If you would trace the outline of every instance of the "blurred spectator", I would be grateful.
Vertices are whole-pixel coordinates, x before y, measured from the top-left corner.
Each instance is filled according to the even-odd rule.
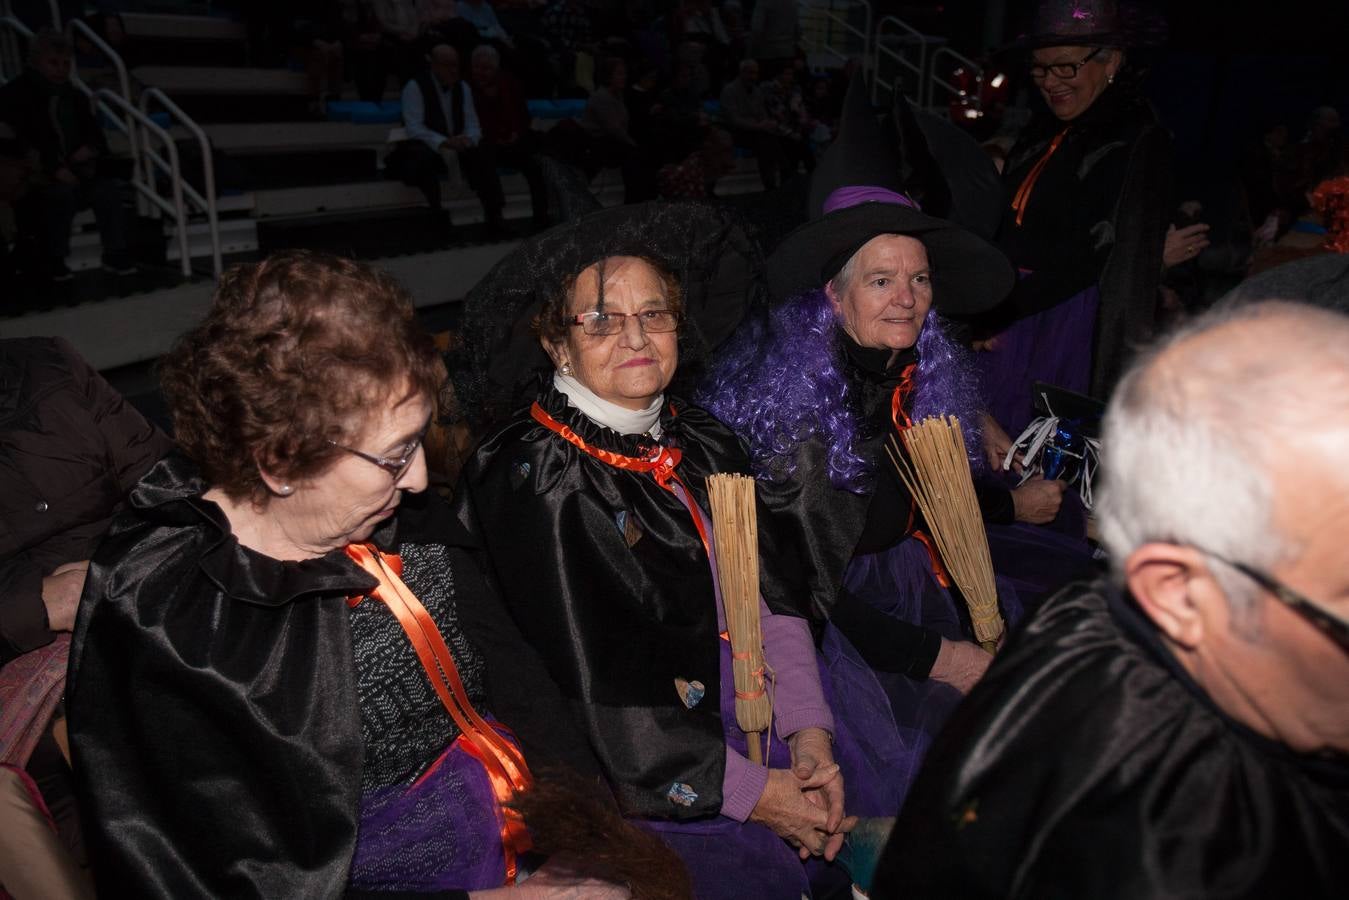
[[[701,199],[714,195],[716,182],[724,175],[735,170],[734,145],[730,134],[721,128],[706,128],[700,146],[681,162],[667,164],[657,172],[658,193],[661,198],[673,200]]]
[[[798,29],[798,12],[796,0],[758,0],[754,7],[750,22],[748,55],[761,63],[767,76],[773,75],[782,67],[790,64],[796,54]]]
[[[510,37],[502,27],[490,3],[485,0],[461,0],[457,5],[458,16],[475,26],[481,39],[485,41],[498,41],[509,47],[513,45]]]
[[[427,48],[444,43],[454,47],[462,59],[467,58],[479,41],[478,30],[472,23],[460,17],[454,0],[417,0],[417,11],[422,45]]]
[[[637,151],[638,145],[629,128],[629,113],[624,101],[627,78],[627,65],[620,57],[606,57],[599,66],[596,89],[590,96],[580,121],[581,128],[590,139],[593,158],[600,166],[621,168],[625,189],[625,202],[635,202],[649,198],[654,189],[651,183],[653,172]]]
[[[471,77],[475,108],[478,112],[482,134],[482,146],[487,150],[495,164],[508,166],[521,172],[529,185],[534,223],[542,226],[547,221],[547,193],[536,157],[538,146],[537,136],[530,128],[531,120],[525,99],[517,81],[508,73],[502,71],[499,51],[488,43],[474,49],[471,59]]]
[[[385,163],[390,174],[420,189],[432,210],[441,210],[441,181],[448,173],[451,184],[458,183],[461,174],[481,200],[489,232],[501,231],[504,200],[499,179],[489,154],[480,147],[482,133],[471,91],[461,78],[459,55],[452,46],[442,44],[432,48],[428,57],[429,68],[408,82],[402,91],[402,112],[406,138],[397,145]]]
[[[581,0],[553,0],[546,8],[542,16],[543,29],[548,36],[558,47],[573,51],[585,49],[595,44],[595,37],[591,21],[584,4]]]
[[[18,299],[18,253],[11,250],[11,241],[16,240],[18,212],[21,199],[27,190],[31,175],[31,167],[23,148],[15,138],[12,126],[0,121],[0,296],[6,299],[0,303],[0,315],[18,312],[13,305]]]
[[[291,5],[293,9],[292,42],[306,73],[312,113],[322,114],[327,100],[340,96],[344,80],[345,61],[342,39],[348,28],[355,25],[354,17],[355,7],[324,0],[296,0]],[[347,21],[344,17],[344,10],[350,12],[353,20]]]
[[[400,86],[416,75],[421,60],[420,23],[413,0],[360,0],[357,7],[355,36],[349,48],[353,74],[361,101],[373,102],[382,99],[389,73],[394,73]]]
[[[740,62],[738,77],[723,88],[720,99],[722,115],[737,143],[748,148],[755,154],[764,188],[771,190],[779,185],[783,171],[787,166],[787,155],[778,134],[777,123],[769,116],[764,89],[758,84],[759,65],[753,58]]]
[[[792,66],[782,67],[764,88],[765,106],[770,118],[775,122],[785,156],[786,167],[783,171],[784,176],[794,175],[798,162],[809,172],[814,168],[815,159],[809,141],[815,125],[806,108],[801,91],[796,84],[796,71]]]
[[[69,40],[57,31],[39,30],[29,45],[27,69],[0,89],[0,120],[10,124],[20,145],[38,154],[39,172],[33,193],[40,204],[45,235],[44,260],[45,274],[54,281],[67,281],[73,276],[64,262],[69,253],[72,221],[79,210],[91,206],[100,232],[103,268],[118,275],[135,272],[128,250],[127,216],[121,202],[125,184],[102,173],[100,163],[107,155],[107,142],[93,115],[90,101],[71,84],[72,52]]]
[[[1288,130],[1286,125],[1276,122],[1263,130],[1258,141],[1253,142],[1245,151],[1239,163],[1239,174],[1246,206],[1252,228],[1258,231],[1264,229],[1275,232],[1288,216],[1275,190],[1276,174],[1283,162],[1288,146]],[[1265,243],[1272,242],[1276,234],[1270,233]],[[1269,221],[1272,216],[1275,220],[1271,226]]]

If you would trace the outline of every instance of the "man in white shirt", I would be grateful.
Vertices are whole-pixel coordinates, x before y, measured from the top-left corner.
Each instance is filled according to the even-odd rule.
[[[428,56],[429,69],[407,82],[402,91],[402,113],[406,138],[390,157],[389,166],[404,182],[421,188],[431,209],[441,209],[441,180],[449,173],[461,172],[481,201],[489,229],[496,230],[501,227],[504,198],[492,155],[481,144],[482,135],[471,91],[460,75],[460,62],[457,50],[446,44],[433,46]]]

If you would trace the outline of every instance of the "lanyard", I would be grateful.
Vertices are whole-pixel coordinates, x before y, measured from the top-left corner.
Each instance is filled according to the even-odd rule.
[[[1068,130],[1066,126],[1051,141],[1046,151],[1024,178],[1016,193],[1012,202],[1012,209],[1016,212],[1015,225],[1021,226],[1026,208],[1035,184],[1052,156],[1059,148]]]

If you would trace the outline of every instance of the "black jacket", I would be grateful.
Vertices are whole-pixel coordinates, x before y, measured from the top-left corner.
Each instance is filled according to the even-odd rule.
[[[1173,897],[1246,898],[1343,896],[1349,865],[1349,761],[1343,756],[1312,757],[1295,753],[1227,718],[1175,660],[1132,599],[1103,584],[1073,584],[1052,599],[1011,640],[935,741],[883,856],[870,895],[875,898],[1136,898]]]
[[[52,641],[41,593],[42,578],[63,564],[89,558],[131,487],[173,444],[115,391],[62,338],[0,339],[0,664]]]

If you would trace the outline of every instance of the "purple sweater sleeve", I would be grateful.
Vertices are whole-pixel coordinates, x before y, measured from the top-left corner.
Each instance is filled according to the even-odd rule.
[[[773,614],[760,599],[761,624],[767,665],[775,673],[774,715],[778,734],[784,739],[805,728],[817,727],[833,733],[833,717],[823,696],[814,647],[805,619]],[[766,767],[752,764],[743,756],[728,747],[723,784],[722,814],[739,822],[747,820],[767,784],[768,772]]]

